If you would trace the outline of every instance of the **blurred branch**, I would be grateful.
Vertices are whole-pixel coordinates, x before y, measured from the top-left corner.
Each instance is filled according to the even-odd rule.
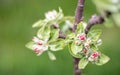
[[[100,16],[98,16],[95,14],[93,15],[92,16],[88,22],[87,27],[85,29],[85,33],[87,34],[93,25],[94,26],[96,24],[101,24],[105,22],[104,17]],[[106,17],[110,18],[108,17],[110,17],[112,13],[108,11],[106,13]]]

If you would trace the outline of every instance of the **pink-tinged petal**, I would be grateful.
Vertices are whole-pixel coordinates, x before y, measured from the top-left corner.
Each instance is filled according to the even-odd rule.
[[[33,39],[32,39],[35,43],[39,42],[39,39],[37,37],[33,37]]]

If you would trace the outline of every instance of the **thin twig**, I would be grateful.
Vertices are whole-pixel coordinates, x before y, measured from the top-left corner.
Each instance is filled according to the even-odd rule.
[[[62,33],[61,29],[59,32],[59,38],[65,39],[66,37],[66,35]],[[56,29],[60,29],[58,24],[53,24],[53,27]]]
[[[112,14],[111,12],[107,11],[106,10],[106,14],[103,18],[103,16],[100,15],[100,16],[95,15],[97,14],[92,15],[92,16],[88,22],[87,27],[86,26],[85,30],[86,35],[92,27],[93,26],[97,24],[101,24],[105,22],[104,17],[105,17],[109,18]]]

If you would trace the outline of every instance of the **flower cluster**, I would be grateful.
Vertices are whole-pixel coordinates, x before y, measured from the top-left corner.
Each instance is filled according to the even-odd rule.
[[[109,61],[109,57],[101,53],[100,52],[98,48],[99,45],[101,45],[101,40],[99,38],[101,34],[101,31],[97,29],[91,31],[91,29],[87,35],[86,35],[84,31],[86,27],[87,24],[82,22],[77,25],[77,28],[75,33],[70,33],[71,31],[67,33],[68,29],[70,29],[71,28],[73,24],[71,23],[74,21],[74,17],[68,16],[65,17],[63,13],[61,8],[59,8],[59,12],[55,11],[55,10],[45,13],[45,19],[41,20],[40,20],[34,24],[33,23],[33,27],[39,27],[39,29],[37,33],[37,37],[35,37],[25,46],[28,48],[34,50],[34,51],[38,56],[42,54],[42,53],[46,51],[47,52],[49,57],[51,60],[55,60],[56,58],[52,51],[56,51],[63,50],[63,48],[67,45],[69,46],[69,50],[72,56],[77,58],[81,58],[81,60],[78,65],[80,69],[82,69],[90,62],[94,63],[98,65],[102,65]],[[65,39],[63,39],[59,38],[59,33],[62,32],[68,34]],[[54,25],[56,26],[58,25],[62,25],[57,27],[60,27],[58,28],[50,27]],[[59,28],[64,28],[60,30]],[[64,27],[62,24],[64,24],[65,23]]]
[[[38,56],[41,55],[44,51],[48,50],[48,46],[46,42],[42,40],[38,39],[40,38],[34,37],[33,36],[33,41],[35,44],[34,43],[32,47],[34,51]]]
[[[79,42],[81,43],[76,43],[78,46],[79,44],[83,46],[83,48],[81,52],[81,54],[83,54],[89,61],[94,62],[98,62],[98,59],[100,55],[100,52],[96,51],[98,50],[93,50],[91,47],[93,43],[92,39],[88,38],[87,38],[85,33],[81,33],[83,34],[79,34],[77,35],[78,41]],[[100,43],[100,40],[96,41],[99,43]]]
[[[70,51],[71,55],[77,58],[78,58],[82,59],[80,60],[78,65],[79,69],[84,69],[86,65],[90,62],[91,62],[97,65],[102,65],[108,62],[110,59],[109,57],[100,52],[99,47],[102,43],[102,40],[100,39],[99,38],[101,34],[101,30],[97,29],[90,30],[86,35],[85,32],[86,31],[84,31],[86,27],[86,24],[81,22],[80,24],[79,22],[77,29],[76,28],[76,33],[74,34],[69,34],[69,36],[67,38],[69,43]]]
[[[60,24],[62,23],[62,24],[67,20],[71,22],[72,20],[73,22],[74,17],[69,17],[71,16],[64,17],[64,15],[61,8],[59,6],[59,11],[54,10],[50,11],[49,10],[46,14],[45,12],[45,18],[43,19],[41,19],[35,23],[34,23],[32,27],[37,27],[40,29],[37,31],[37,35],[36,36],[38,37],[34,37],[30,42],[26,44],[26,47],[32,50],[34,50],[34,51],[38,56],[40,55],[45,51],[47,52],[49,57],[51,60],[55,60],[56,58],[54,54],[51,52],[56,51],[63,50],[63,49],[65,45],[63,45],[64,41],[63,39],[58,38],[59,36],[60,29],[58,28],[54,28],[53,26],[57,26],[59,27]]]

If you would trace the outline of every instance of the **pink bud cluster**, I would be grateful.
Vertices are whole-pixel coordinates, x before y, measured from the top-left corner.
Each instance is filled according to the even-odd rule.
[[[88,58],[89,61],[97,61],[99,56],[100,56],[100,53],[98,52],[94,52],[91,54],[90,50],[89,52],[90,48],[90,43],[91,45],[92,41],[91,39],[86,37],[86,34],[82,33],[83,34],[78,34],[77,38],[83,43],[81,43],[84,47],[85,48],[81,51],[85,54],[86,58]],[[89,55],[90,53],[90,57]]]
[[[44,43],[46,43],[42,40],[40,40],[36,37],[34,37],[33,39],[33,43],[34,42],[36,43],[33,45],[33,49],[35,53],[39,56],[40,55],[46,50],[48,49],[47,46],[46,47]]]

